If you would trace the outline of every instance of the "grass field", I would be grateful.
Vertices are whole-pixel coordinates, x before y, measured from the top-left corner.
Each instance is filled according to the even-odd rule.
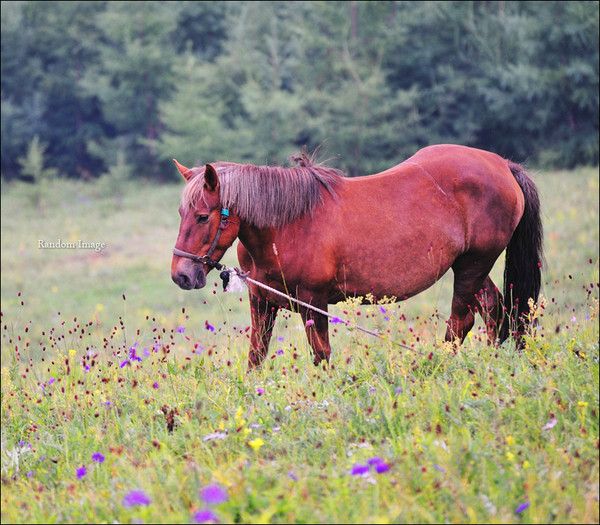
[[[290,522],[599,522],[598,387],[598,290],[599,196],[598,168],[567,172],[542,172],[535,174],[541,193],[546,235],[546,259],[540,329],[519,353],[508,343],[497,349],[485,346],[480,322],[458,352],[439,341],[449,309],[451,274],[425,293],[398,305],[360,307],[350,304],[336,306],[367,327],[390,331],[393,339],[415,345],[413,352],[338,327],[332,334],[332,364],[327,370],[313,367],[299,316],[291,314],[279,318],[267,363],[261,370],[246,374],[249,315],[246,295],[222,294],[215,281],[202,291],[183,292],[170,281],[170,252],[177,234],[179,186],[155,186],[150,182],[131,183],[118,190],[106,183],[52,182],[40,198],[29,185],[2,183],[2,414],[2,523],[29,522],[181,523],[203,521],[275,523]],[[38,249],[39,240],[106,242],[104,251]],[[495,282],[501,284],[503,261],[492,271]],[[234,264],[233,249],[225,259]]]

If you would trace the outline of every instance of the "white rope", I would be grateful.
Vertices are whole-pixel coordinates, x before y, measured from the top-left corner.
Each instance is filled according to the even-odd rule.
[[[238,269],[236,268],[233,269],[227,268],[228,272],[233,272],[241,279],[249,282],[272,293],[330,318],[335,319],[349,328],[353,328],[378,338],[381,339],[385,339],[379,333],[362,327],[356,324],[351,323],[347,320],[342,319],[338,316],[333,315],[326,311],[291,296],[249,277]],[[396,345],[409,350],[414,351],[414,348],[394,341],[389,341]]]

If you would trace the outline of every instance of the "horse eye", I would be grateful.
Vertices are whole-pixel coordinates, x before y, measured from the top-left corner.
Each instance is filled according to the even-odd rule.
[[[209,216],[207,215],[198,215],[196,219],[197,223],[207,223],[209,218]]]

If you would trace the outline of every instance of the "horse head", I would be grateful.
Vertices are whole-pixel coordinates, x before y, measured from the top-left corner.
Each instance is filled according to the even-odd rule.
[[[206,275],[214,267],[237,238],[240,224],[239,218],[233,210],[223,209],[221,202],[219,177],[214,165],[208,164],[203,168],[187,168],[174,159],[174,163],[187,183],[179,210],[181,221],[171,266],[171,275],[174,282],[181,288],[186,290],[203,288],[206,284]]]

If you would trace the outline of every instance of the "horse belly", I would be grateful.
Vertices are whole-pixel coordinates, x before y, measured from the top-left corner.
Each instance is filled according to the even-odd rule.
[[[406,299],[423,291],[431,286],[445,274],[459,255],[459,250],[436,249],[432,240],[431,246],[426,250],[425,255],[404,253],[398,251],[395,256],[382,257],[376,260],[351,260],[341,265],[338,273],[335,292],[333,298],[337,301],[349,296],[364,296],[371,293],[377,300],[384,297],[395,297],[400,300]]]
[[[399,212],[392,212],[381,218],[374,224],[367,226],[362,220],[348,226],[352,234],[343,237],[336,275],[335,291],[332,298],[338,301],[340,297],[372,295],[378,298],[394,296],[401,301],[428,288],[444,275],[465,248],[465,230],[463,220],[455,205],[444,195],[437,194],[437,189],[430,186],[426,195],[415,194],[412,200],[405,200]]]

